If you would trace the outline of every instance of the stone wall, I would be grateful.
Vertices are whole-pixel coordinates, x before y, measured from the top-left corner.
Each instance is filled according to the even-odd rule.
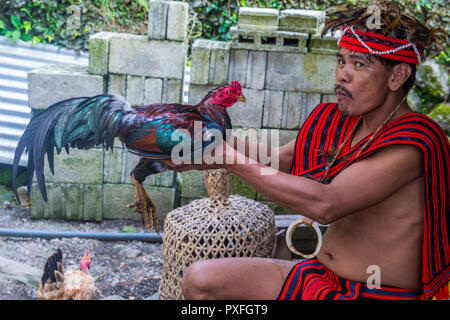
[[[149,24],[148,35],[139,35],[103,32],[90,37],[89,68],[76,67],[68,65],[51,65],[33,71],[28,74],[29,90],[29,106],[34,110],[45,108],[58,101],[79,96],[91,96],[103,93],[113,93],[123,95],[130,104],[140,104],[161,102],[174,103],[181,103],[187,50],[187,34],[188,4],[179,2],[150,1],[149,19],[154,22]],[[55,157],[55,175],[51,174],[47,164],[45,170],[46,183],[48,191],[48,203],[44,202],[36,183],[33,184],[32,201],[32,216],[38,218],[54,217],[67,219],[94,220],[122,218],[139,218],[132,209],[126,208],[127,204],[134,202],[134,189],[130,181],[130,172],[140,159],[126,150],[117,139],[113,152],[100,148],[86,150],[70,149],[70,156],[63,152]],[[175,173],[171,171],[149,177],[144,184],[158,208],[159,220],[162,222],[168,212],[178,205],[178,184]]]
[[[254,139],[259,142],[261,129],[274,130],[279,134],[281,146],[295,138],[299,127],[317,104],[333,100],[334,71],[336,64],[336,38],[317,36],[324,23],[325,13],[318,11],[240,8],[238,25],[232,28],[233,40],[229,42],[218,42],[201,39],[196,40],[191,49],[191,82],[189,92],[189,103],[197,104],[209,89],[236,80],[241,83],[247,103],[239,103],[228,109],[237,135],[242,138],[256,132]],[[90,37],[89,68],[83,68],[65,65],[47,66],[29,73],[29,105],[34,110],[45,108],[58,101],[77,96],[90,96],[106,92],[123,95],[130,104],[169,102],[181,103],[184,71],[188,43],[186,29],[189,7],[185,2],[150,1],[148,35],[138,35],[102,32]],[[100,148],[85,150],[70,149],[70,155],[63,153],[55,157],[55,176],[45,169],[49,201],[45,204],[35,183],[33,187],[32,216],[90,220],[122,218],[139,218],[125,205],[134,201],[134,189],[130,182],[129,173],[138,160],[117,142],[113,152]],[[157,206],[161,223],[168,211],[195,199],[207,196],[201,171],[191,171],[178,174],[169,172],[149,177],[144,184]],[[267,203],[279,214],[290,213],[266,199],[237,177],[232,175],[232,192]]]
[[[210,88],[236,80],[240,82],[243,88],[243,93],[247,100],[245,104],[239,103],[228,109],[237,136],[250,139],[249,132],[254,132],[254,141],[262,142],[259,133],[261,129],[278,132],[281,146],[296,137],[299,128],[316,105],[322,102],[335,101],[334,90],[334,74],[336,65],[337,37],[323,37],[319,35],[325,21],[325,13],[321,11],[263,9],[252,8],[240,8],[238,25],[231,29],[233,37],[231,42],[219,42],[201,39],[193,42],[191,62],[192,66],[189,103],[197,103]],[[182,205],[196,198],[206,196],[206,191],[203,185],[201,172],[192,171],[180,174],[183,184],[180,196]],[[232,176],[232,192],[267,203],[277,214],[290,213],[266,199],[236,176]]]

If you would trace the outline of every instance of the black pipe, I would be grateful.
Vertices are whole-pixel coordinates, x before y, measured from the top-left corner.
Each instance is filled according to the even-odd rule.
[[[162,236],[155,233],[124,233],[102,232],[78,232],[56,231],[27,230],[8,229],[0,228],[0,236],[7,237],[34,238],[43,238],[47,239],[58,238],[72,238],[76,237],[79,238],[94,239],[108,241],[131,241],[135,240],[140,241],[153,242],[162,243]]]

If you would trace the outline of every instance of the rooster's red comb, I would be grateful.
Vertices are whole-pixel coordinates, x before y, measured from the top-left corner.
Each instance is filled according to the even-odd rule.
[[[242,92],[242,88],[239,82],[237,81],[232,81],[231,83],[232,87],[234,87],[237,91],[241,93]]]

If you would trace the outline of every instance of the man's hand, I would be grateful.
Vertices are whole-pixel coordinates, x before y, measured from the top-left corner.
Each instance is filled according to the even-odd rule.
[[[223,141],[209,154],[204,154],[202,158],[198,159],[191,160],[177,164],[170,160],[161,160],[161,162],[165,163],[173,170],[177,172],[181,172],[191,170],[205,170],[218,169],[223,168],[228,169],[232,166],[237,163],[238,159],[247,159],[232,147],[225,141]]]

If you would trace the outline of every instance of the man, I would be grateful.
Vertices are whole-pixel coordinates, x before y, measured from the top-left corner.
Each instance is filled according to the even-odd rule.
[[[422,115],[412,112],[406,101],[406,96],[414,81],[415,67],[420,61],[429,31],[400,12],[398,6],[386,1],[380,1],[381,24],[372,30],[368,26],[369,15],[364,11],[336,13],[333,19],[329,19],[324,32],[342,28],[342,36],[337,45],[341,47],[337,55],[336,82],[337,104],[321,104],[312,113],[301,128],[297,139],[278,149],[279,169],[274,175],[261,175],[264,165],[248,161],[248,151],[241,153],[224,144],[224,157],[236,164],[222,166],[241,178],[261,194],[287,209],[329,226],[324,236],[322,247],[316,258],[301,262],[254,258],[235,258],[197,261],[186,270],[182,286],[186,299],[392,299],[447,298],[450,269],[449,227],[450,223],[449,194],[449,176],[450,148],[445,135],[436,123]],[[379,271],[381,282],[375,289],[366,284],[373,266]],[[219,166],[177,166],[168,164],[176,170],[215,168]]]

